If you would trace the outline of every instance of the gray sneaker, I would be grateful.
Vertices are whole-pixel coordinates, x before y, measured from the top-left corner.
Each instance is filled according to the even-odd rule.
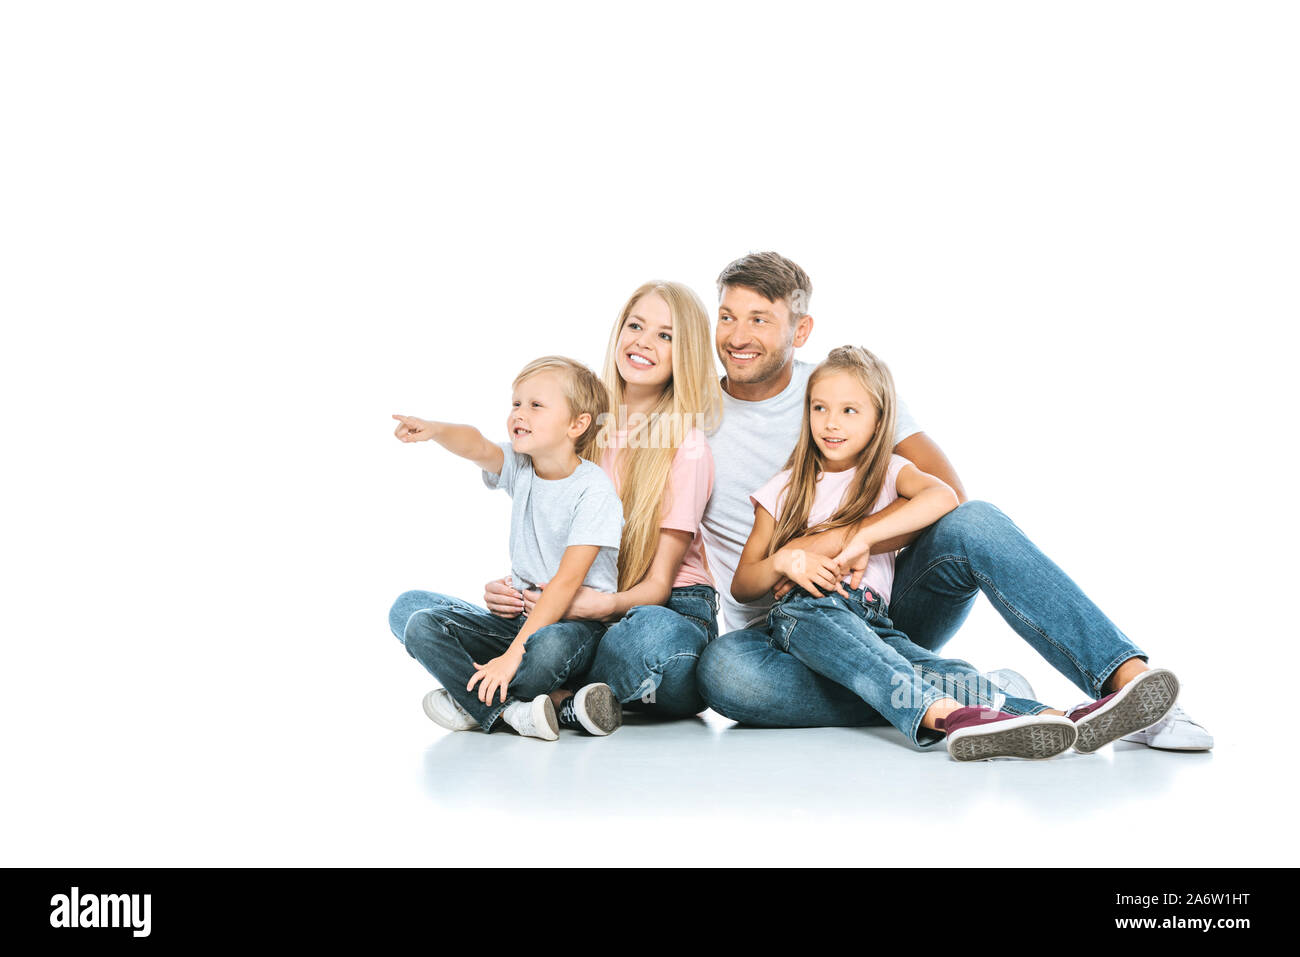
[[[986,677],[997,686],[1008,696],[1033,700],[1037,700],[1032,687],[1025,677],[1012,669],[999,669],[988,673]]]
[[[603,683],[591,683],[581,688],[573,695],[565,699],[558,711],[558,719],[560,727],[581,731],[591,735],[602,736],[610,734],[622,725],[622,707],[609,686]]]

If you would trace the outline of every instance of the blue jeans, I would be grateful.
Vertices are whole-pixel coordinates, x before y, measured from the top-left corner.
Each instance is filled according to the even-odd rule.
[[[770,609],[766,630],[772,646],[791,655],[811,670],[848,689],[917,745],[936,743],[944,734],[920,727],[927,709],[942,698],[954,698],[959,704],[998,708],[1013,714],[1036,714],[1047,707],[1036,701],[1001,695],[985,676],[964,660],[945,658],[914,643],[891,622],[885,601],[868,589],[850,589],[848,598],[835,594],[818,598],[801,589],[792,590]]]
[[[968,502],[941,518],[898,555],[890,605],[893,626],[922,648],[938,652],[957,630],[982,591],[1008,624],[1051,664],[1091,697],[1099,697],[1108,678],[1123,661],[1147,656],[1122,633],[1058,566],[1045,556],[999,509],[985,502]],[[743,723],[775,727],[854,726],[885,724],[886,720],[853,691],[809,668],[793,654],[771,644],[765,629],[747,629],[726,634],[710,644],[701,657],[697,674],[702,695],[714,711]]]
[[[403,643],[408,653],[425,667],[486,732],[490,730],[508,703],[518,700],[529,700],[561,687],[571,676],[589,668],[605,626],[599,622],[563,621],[538,629],[526,642],[520,666],[509,684],[507,702],[485,703],[465,687],[475,672],[474,661],[484,664],[506,651],[527,620],[525,615],[505,619],[462,600],[432,592],[410,591],[401,594],[390,610],[390,629]]]
[[[690,717],[708,707],[697,689],[696,673],[699,656],[710,642],[717,638],[718,595],[715,589],[705,584],[673,588],[666,606],[648,605],[632,608],[619,621],[608,626],[601,640],[589,673],[581,680],[608,684],[620,701],[634,709],[644,709],[664,716]]]

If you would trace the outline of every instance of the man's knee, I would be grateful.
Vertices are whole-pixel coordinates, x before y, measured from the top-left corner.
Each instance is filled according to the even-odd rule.
[[[999,508],[985,501],[968,501],[939,519],[931,530],[937,546],[946,552],[955,552],[959,553],[981,548],[1002,538],[1008,529],[1014,527],[1010,520]]]
[[[722,715],[739,720],[748,716],[753,697],[751,691],[757,671],[757,656],[761,651],[753,641],[740,636],[744,633],[732,633],[720,637],[709,644],[702,652],[697,664],[696,677],[699,693],[710,708]]]

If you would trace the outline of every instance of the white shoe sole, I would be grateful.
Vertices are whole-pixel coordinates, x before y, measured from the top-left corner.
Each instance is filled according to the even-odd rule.
[[[607,735],[618,729],[622,722],[622,707],[609,686],[602,683],[595,683],[583,687],[575,694],[574,713],[585,730],[590,734],[597,736]]]
[[[559,729],[558,718],[553,703],[548,695],[543,694],[534,699],[531,703],[531,715],[535,732],[532,736],[548,741],[556,741],[559,736]]]
[[[1157,723],[1165,717],[1175,704],[1179,689],[1178,680],[1173,673],[1164,669],[1153,669],[1142,673],[1122,688],[1107,705],[1077,722],[1078,735],[1074,748],[1081,753],[1092,753],[1107,744]]]
[[[1050,758],[1069,750],[1076,740],[1077,731],[1073,723],[1063,716],[1038,714],[1021,716],[1010,720],[990,721],[984,726],[968,726],[954,732],[946,738],[948,753],[957,761],[972,761],[1003,757],[1012,757],[1030,760],[1040,760]]]
[[[422,700],[422,706],[425,714],[431,721],[448,730],[455,731],[461,731],[472,730],[478,727],[477,720],[470,723],[463,721],[453,723],[453,719],[444,716],[435,705],[435,701],[443,696],[450,698],[449,694],[443,689],[436,689],[426,694]]]

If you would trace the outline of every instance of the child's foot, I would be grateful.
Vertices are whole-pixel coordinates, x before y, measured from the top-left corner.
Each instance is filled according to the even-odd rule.
[[[1043,714],[1019,716],[980,707],[969,706],[960,708],[937,722],[946,735],[946,744],[950,756],[959,761],[982,760],[999,757],[1013,757],[1027,759],[1046,759],[1066,751],[1074,744],[1077,732],[1072,722],[1063,716]]]
[[[423,708],[426,715],[434,722],[451,731],[471,730],[479,726],[478,721],[462,708],[445,688],[437,688],[427,694],[423,700]]]
[[[530,702],[516,701],[509,703],[501,713],[502,719],[520,735],[536,737],[543,740],[553,741],[558,738],[558,723],[555,708],[548,695],[540,695]]]
[[[1090,753],[1119,738],[1151,726],[1164,718],[1174,707],[1179,688],[1178,680],[1172,672],[1164,669],[1153,669],[1141,673],[1118,691],[1088,704],[1080,705],[1067,712],[1067,717],[1077,725],[1078,733],[1075,750],[1084,753]]]
[[[580,731],[599,736],[607,735],[618,729],[622,722],[622,707],[609,686],[603,683],[593,683],[585,686],[564,700],[558,711],[558,722],[561,727]]]

